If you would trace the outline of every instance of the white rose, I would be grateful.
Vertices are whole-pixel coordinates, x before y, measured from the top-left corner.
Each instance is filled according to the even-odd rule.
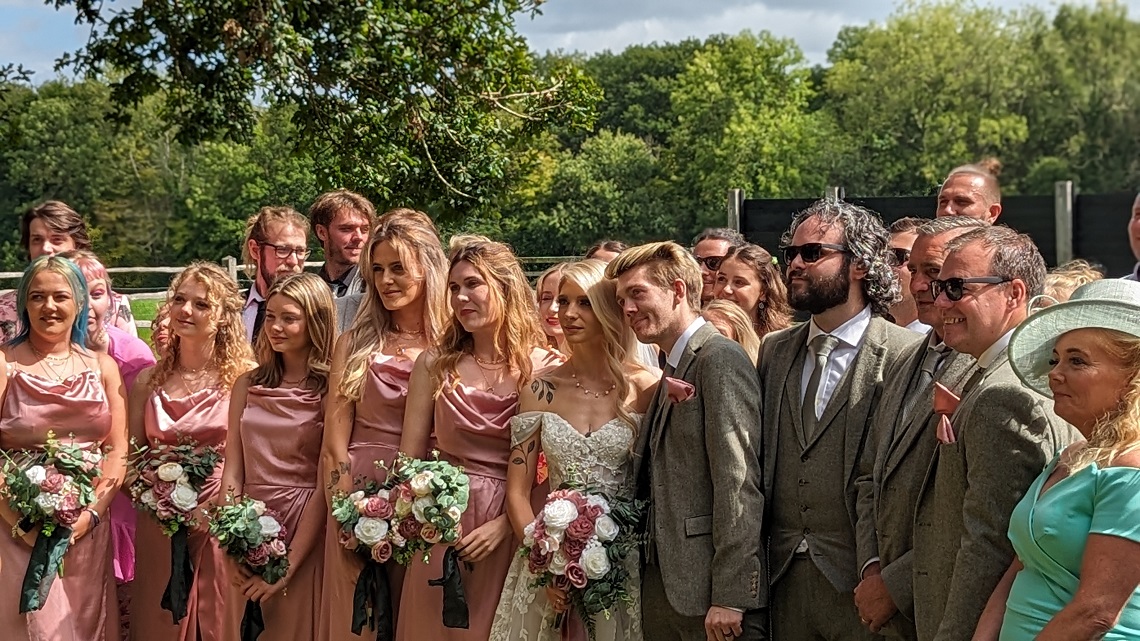
[[[545,526],[547,530],[563,530],[578,517],[578,511],[574,503],[568,500],[562,499],[558,499],[547,504],[543,509]]]
[[[364,491],[359,490],[352,493],[347,498],[354,503],[355,503],[361,500],[365,497]]]
[[[407,540],[403,537],[395,530],[391,530],[391,535],[390,540],[393,546],[400,548],[403,548],[407,544]]]
[[[35,466],[29,467],[24,473],[27,479],[33,484],[39,486],[46,478],[46,471],[44,467],[36,464]]]
[[[390,490],[386,489],[381,489],[374,495],[377,497],[382,499],[386,501],[390,501]]]
[[[409,482],[410,488],[417,497],[422,497],[431,494],[431,482],[434,476],[432,472],[428,471],[424,471],[414,475]]]
[[[600,506],[605,514],[610,514],[611,508],[607,500],[603,497],[599,495],[590,495],[586,497],[586,504]]]
[[[357,523],[354,529],[354,535],[361,544],[371,547],[381,541],[388,534],[389,526],[387,521],[380,519],[368,517],[362,517]]]
[[[549,536],[546,536],[541,539],[536,541],[536,543],[540,550],[545,554],[552,554],[558,551],[560,545],[559,541]]]
[[[534,538],[535,524],[532,522],[525,527],[524,530],[523,545],[529,547],[534,544]]]
[[[265,503],[259,500],[252,500],[252,508],[258,517],[262,517],[266,511],[266,507]]]
[[[619,535],[619,528],[615,521],[610,517],[606,515],[601,515],[595,522],[595,534],[600,541],[605,542],[613,541]]]
[[[157,475],[160,480],[167,482],[175,482],[182,476],[184,471],[182,466],[179,463],[169,462],[159,466],[157,470]]]
[[[157,508],[157,498],[152,489],[147,489],[140,495],[139,500],[142,504],[152,509]]]
[[[584,550],[581,556],[580,563],[584,570],[588,579],[593,580],[601,579],[610,571],[611,565],[605,550],[602,546]]]
[[[562,551],[556,551],[553,555],[549,566],[549,570],[556,575],[564,575],[568,564],[569,564],[569,560]]]
[[[183,486],[192,487],[191,480],[188,473],[184,472],[177,480],[175,485]]]
[[[434,498],[430,496],[421,496],[416,498],[412,505],[412,512],[417,521],[421,522],[426,522],[426,519],[424,515],[424,510],[434,505]]]
[[[269,539],[277,538],[281,531],[281,525],[274,517],[266,515],[258,517],[258,522],[261,528],[263,536]]]
[[[50,515],[54,514],[59,502],[59,498],[58,496],[45,493],[40,493],[34,498],[34,502],[45,514]]]
[[[457,506],[452,505],[445,510],[445,514],[454,521],[458,523],[461,519],[462,514],[462,510]]]
[[[171,501],[176,508],[183,512],[189,512],[198,506],[198,494],[192,488],[187,485],[176,485],[171,495]]]
[[[395,512],[398,517],[403,518],[407,516],[412,510],[412,504],[402,498],[397,498],[394,507]]]

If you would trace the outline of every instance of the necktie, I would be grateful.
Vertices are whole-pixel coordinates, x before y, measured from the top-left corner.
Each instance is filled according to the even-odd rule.
[[[944,345],[934,346],[928,345],[919,373],[912,381],[912,385],[908,390],[903,412],[900,417],[902,425],[906,425],[909,421],[917,402],[922,395],[932,384],[938,366],[945,354]]]
[[[814,357],[814,367],[810,375],[801,410],[801,416],[806,438],[811,439],[816,432],[818,420],[816,410],[817,399],[821,377],[826,366],[828,357],[838,344],[838,338],[825,334],[819,334],[811,341],[809,348]]]
[[[260,300],[256,302],[257,310],[254,322],[251,343],[255,344],[263,326],[265,318],[266,306],[266,300]]]

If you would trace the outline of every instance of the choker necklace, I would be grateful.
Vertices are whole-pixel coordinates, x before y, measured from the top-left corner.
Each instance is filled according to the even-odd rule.
[[[393,326],[393,333],[400,335],[416,336],[420,336],[424,335],[424,329],[414,330],[403,330],[396,326]]]
[[[484,360],[477,356],[473,354],[472,355],[477,364],[491,367],[501,365],[507,361],[506,355],[499,359],[490,361]]]
[[[584,387],[578,379],[575,371],[571,371],[570,377],[575,381],[575,387],[582,390],[583,393],[588,396],[592,394],[595,399],[605,396],[609,396],[611,392],[616,389],[616,383],[612,383],[610,387],[602,392],[594,392],[591,390]]]
[[[57,363],[63,363],[69,360],[73,354],[70,345],[66,354],[64,355],[49,354],[41,352],[29,343],[29,347],[38,358]]]

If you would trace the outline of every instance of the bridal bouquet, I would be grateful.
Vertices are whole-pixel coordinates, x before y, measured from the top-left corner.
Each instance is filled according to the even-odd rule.
[[[208,513],[209,533],[217,539],[220,548],[270,585],[276,583],[286,576],[289,565],[286,541],[288,534],[278,514],[266,508],[265,503],[245,496],[239,500],[229,495],[225,504],[216,506]],[[247,601],[240,629],[242,641],[254,641],[264,630],[264,618],[260,603]]]
[[[551,586],[567,592],[571,605],[583,619],[591,640],[595,638],[594,616],[601,614],[609,618],[611,609],[620,603],[632,603],[632,598],[628,591],[629,575],[625,561],[641,544],[636,531],[647,506],[645,501],[615,499],[577,487],[565,485],[550,494],[543,509],[524,530],[524,540],[519,553],[527,559],[528,571],[537,577],[531,588]],[[554,623],[560,628],[566,621],[560,615]]]
[[[14,511],[21,515],[21,520],[12,531],[14,537],[39,525],[40,529],[26,571],[20,597],[20,613],[38,611],[43,605],[56,575],[62,576],[64,555],[68,549],[73,526],[85,510],[95,502],[94,487],[96,478],[101,474],[102,453],[86,449],[72,442],[62,443],[49,431],[43,449],[5,451],[2,472],[5,484],[0,492]]]
[[[348,495],[342,491],[334,494],[331,501],[332,516],[341,527],[341,540],[356,540],[355,551],[364,558],[365,563],[358,577],[354,594],[351,626],[354,634],[360,635],[365,625],[377,633],[377,639],[391,640],[394,618],[391,609],[391,590],[388,576],[383,564],[392,558],[397,545],[404,546],[408,542],[397,534],[394,500],[389,481],[382,484],[369,479],[362,488]]]
[[[200,499],[205,483],[213,474],[222,459],[218,447],[201,447],[191,440],[185,440],[176,445],[161,444],[149,447],[139,447],[134,441],[135,450],[129,465],[134,480],[128,486],[128,491],[136,507],[154,518],[171,541],[171,570],[170,579],[161,599],[161,607],[171,612],[176,625],[187,613],[190,584],[193,576],[193,567],[190,560],[188,542],[189,529],[197,523]]]

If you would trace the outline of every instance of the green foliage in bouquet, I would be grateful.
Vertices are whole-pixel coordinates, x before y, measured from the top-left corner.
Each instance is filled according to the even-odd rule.
[[[95,503],[94,488],[95,481],[101,474],[102,453],[86,449],[74,443],[74,434],[71,441],[63,442],[56,438],[54,432],[49,431],[42,450],[14,450],[2,452],[4,487],[0,489],[0,495],[7,499],[11,508],[30,521],[41,524],[41,534],[50,538],[58,522],[70,526],[83,508]]]
[[[263,502],[247,497],[236,499],[232,494],[227,496],[225,504],[215,506],[208,514],[209,533],[216,538],[224,551],[246,565],[271,585],[284,577],[288,569],[287,549],[285,545],[286,531],[277,514],[267,508]]]

